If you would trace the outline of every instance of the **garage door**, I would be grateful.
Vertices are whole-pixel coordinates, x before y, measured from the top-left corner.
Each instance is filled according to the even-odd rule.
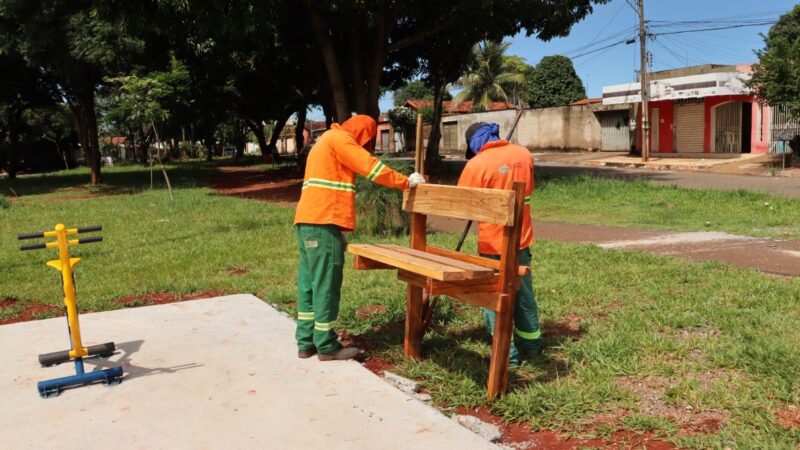
[[[601,150],[606,151],[626,151],[630,150],[630,134],[628,114],[626,111],[616,111],[614,112],[606,112],[598,113],[601,126]]]
[[[705,129],[704,116],[704,103],[700,103],[680,104],[676,105],[675,134],[675,146],[676,152],[681,153],[703,152],[704,148],[704,133]]]

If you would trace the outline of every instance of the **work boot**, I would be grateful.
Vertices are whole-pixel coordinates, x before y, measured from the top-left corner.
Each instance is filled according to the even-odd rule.
[[[329,353],[320,353],[318,357],[320,361],[345,360],[355,359],[361,352],[362,350],[356,347],[344,347]]]
[[[305,350],[299,350],[298,353],[298,357],[302,359],[306,359],[311,357],[317,353],[317,349],[312,347],[311,349]]]

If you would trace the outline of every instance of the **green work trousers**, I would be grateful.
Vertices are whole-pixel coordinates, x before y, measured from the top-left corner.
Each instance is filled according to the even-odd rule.
[[[520,348],[523,358],[534,356],[539,353],[541,344],[541,333],[538,320],[538,309],[533,288],[532,274],[520,278],[520,286],[516,293],[514,313],[514,336],[510,351],[510,365],[520,365]],[[495,311],[483,308],[485,324],[490,334],[494,333]],[[531,266],[532,257],[529,247],[519,251],[519,265]],[[493,259],[499,259],[499,255],[481,255]]]
[[[332,327],[338,315],[343,274],[345,243],[339,227],[332,225],[299,224],[295,227],[299,256],[297,307],[298,315],[297,319],[296,338],[299,350],[311,350],[315,348],[321,353],[332,353],[341,347],[337,340],[337,336]]]

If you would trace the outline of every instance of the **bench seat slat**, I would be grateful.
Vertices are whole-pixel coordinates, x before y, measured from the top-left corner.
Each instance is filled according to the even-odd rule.
[[[466,280],[492,277],[494,273],[493,269],[483,268],[474,271],[459,267],[462,262],[454,261],[458,265],[451,265],[435,261],[393,249],[375,245],[363,244],[349,244],[348,251],[353,254],[364,257],[374,261],[440,281],[447,281]]]

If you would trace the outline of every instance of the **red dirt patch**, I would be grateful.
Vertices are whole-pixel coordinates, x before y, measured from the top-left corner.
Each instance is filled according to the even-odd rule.
[[[151,293],[126,296],[112,300],[113,302],[126,307],[132,307],[163,304],[184,301],[195,300],[223,295],[227,292],[217,289],[187,294],[163,293]]]
[[[387,312],[386,306],[379,304],[375,304],[371,305],[368,305],[358,308],[355,313],[355,316],[360,319],[366,319],[376,315],[383,314]]]
[[[484,407],[472,409],[462,407],[456,410],[457,414],[476,416],[483,421],[498,426],[502,434],[501,443],[508,447],[524,449],[537,448],[562,450],[585,448],[640,448],[656,450],[674,449],[675,446],[667,442],[654,439],[650,433],[640,434],[628,431],[617,431],[608,440],[598,439],[581,439],[568,437],[557,431],[535,431],[526,425],[515,423],[507,423]]]
[[[0,308],[5,309],[15,308],[21,305],[21,309],[16,313],[4,319],[0,320],[0,325],[36,320],[44,316],[50,317],[63,316],[63,308],[51,305],[32,301],[26,302],[21,302],[15,299],[8,298],[0,300]]]
[[[369,370],[377,375],[382,375],[383,372],[387,370],[392,372],[396,366],[385,359],[379,356],[375,356],[373,357],[369,357],[363,362],[363,366]]]
[[[235,276],[240,276],[248,273],[248,270],[247,270],[243,268],[232,268],[228,269],[228,274]]]
[[[565,320],[544,322],[542,325],[542,335],[563,338],[568,338],[576,340],[586,333],[581,328],[582,319],[576,315],[570,314],[565,317]]]
[[[284,168],[266,171],[243,167],[222,167],[221,174],[212,180],[211,186],[220,193],[226,195],[277,203],[286,206],[294,207],[299,200],[302,186],[303,176],[292,168]]]
[[[778,420],[779,425],[787,429],[800,428],[800,408],[795,405],[791,405],[776,413],[775,414]]]
[[[681,402],[677,404],[667,403],[663,400],[664,393],[668,388],[676,386],[678,382],[665,377],[649,377],[639,380],[632,377],[623,377],[617,381],[620,386],[630,391],[639,398],[638,407],[642,414],[662,417],[676,424],[680,433],[686,435],[715,433],[723,424],[729,412],[723,409],[716,409],[696,410],[690,405]],[[717,370],[696,375],[692,378],[698,382],[703,389],[708,389],[713,382],[729,377],[729,373],[721,370]]]

